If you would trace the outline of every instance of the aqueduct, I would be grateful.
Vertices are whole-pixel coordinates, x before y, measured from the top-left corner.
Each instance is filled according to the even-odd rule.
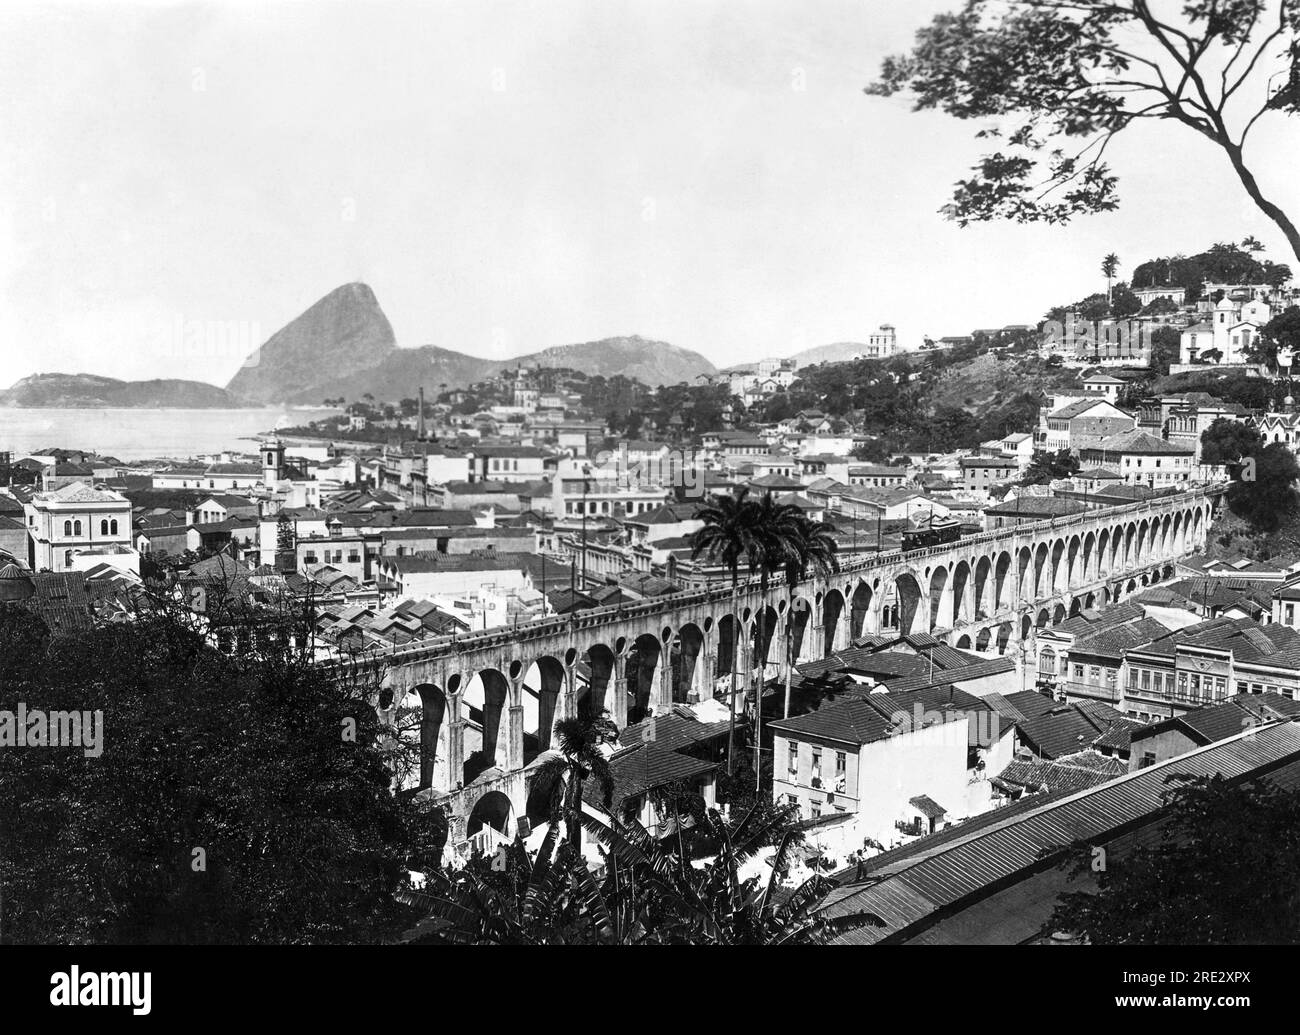
[[[729,691],[733,669],[743,686],[761,670],[767,678],[783,676],[791,653],[797,664],[826,656],[868,633],[929,633],[954,646],[993,655],[1031,645],[1039,628],[1051,627],[1085,609],[1104,606],[1173,574],[1174,561],[1203,547],[1221,488],[1204,488],[1153,500],[994,530],[934,548],[874,555],[790,587],[776,579],[764,597],[756,580],[742,583],[734,597],[729,585],[392,649],[363,663],[383,666],[382,704],[393,710],[418,710],[420,786],[449,807],[455,843],[487,824],[506,833],[528,809],[528,763],[550,747],[553,722],[589,709],[607,708],[620,728],[642,715]]]

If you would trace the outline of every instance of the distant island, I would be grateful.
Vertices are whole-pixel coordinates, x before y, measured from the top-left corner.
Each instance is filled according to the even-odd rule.
[[[91,374],[45,373],[22,378],[7,390],[0,391],[0,406],[32,408],[237,408],[253,405],[214,385],[202,382],[178,379],[158,379],[139,381],[127,381]]]

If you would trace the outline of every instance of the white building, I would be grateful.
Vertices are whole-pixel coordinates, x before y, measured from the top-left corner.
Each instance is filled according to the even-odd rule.
[[[139,558],[132,546],[132,510],[130,501],[119,493],[77,482],[48,493],[37,494],[24,506],[29,539],[29,563],[33,570],[67,571],[78,570],[76,559],[81,552],[98,550],[96,563],[103,562],[139,573]]]

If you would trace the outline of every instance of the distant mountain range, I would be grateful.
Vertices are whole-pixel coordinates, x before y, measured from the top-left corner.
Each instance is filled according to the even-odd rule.
[[[697,375],[717,370],[703,355],[670,344],[631,336],[554,347],[504,360],[485,359],[433,345],[398,349],[389,322],[368,285],[353,283],[336,289],[272,336],[226,386],[229,393],[258,402],[314,404],[340,395],[352,400],[368,394],[383,400],[410,397],[420,384],[433,393],[442,385],[463,387],[515,366],[571,367],[591,375],[623,375],[654,386],[693,380]]]
[[[389,400],[412,396],[421,384],[432,394],[442,386],[463,387],[514,367],[565,367],[607,377],[622,375],[652,386],[693,383],[699,375],[719,372],[701,353],[635,335],[553,347],[507,359],[486,359],[432,345],[399,349],[391,326],[369,285],[351,282],[332,291],[270,337],[254,351],[224,389],[201,382],[178,380],[126,381],[86,374],[43,374],[25,378],[0,394],[0,405],[39,407],[230,407],[244,405],[319,404],[326,398],[358,399],[367,394]],[[860,343],[844,342],[804,350],[794,357],[799,365],[850,359],[865,348]]]
[[[97,375],[48,373],[33,375],[20,380],[7,390],[0,390],[0,406],[88,408],[100,407],[163,408],[234,408],[243,404],[224,389],[202,382],[173,379],[125,381]]]

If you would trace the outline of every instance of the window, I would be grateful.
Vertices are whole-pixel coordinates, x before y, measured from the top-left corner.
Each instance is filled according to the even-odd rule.
[[[1140,673],[1140,685],[1143,690],[1149,690],[1151,687],[1151,671],[1143,669]]]
[[[1074,676],[1076,680],[1082,681],[1083,677],[1083,666],[1077,663],[1074,667]]]
[[[820,803],[810,803],[810,814],[812,819],[819,819],[821,815]]]
[[[1179,697],[1185,697],[1187,690],[1187,674],[1181,671],[1178,675],[1177,693]]]
[[[80,520],[75,520],[73,527],[74,531],[74,535],[79,536],[83,535],[82,528],[82,524]]]
[[[71,521],[65,520],[64,525],[64,536],[70,536],[73,534],[72,529],[72,525]]]
[[[101,535],[108,535],[108,524],[107,520],[101,519]]]
[[[788,764],[789,772],[792,777],[796,777],[798,772],[798,745],[794,743],[790,743],[788,747]]]
[[[1144,751],[1141,761],[1140,768],[1145,768],[1154,765],[1156,761],[1156,756],[1154,752],[1150,751]]]
[[[846,753],[841,751],[837,751],[835,760],[836,766],[835,771],[837,776],[843,776],[846,772]]]

